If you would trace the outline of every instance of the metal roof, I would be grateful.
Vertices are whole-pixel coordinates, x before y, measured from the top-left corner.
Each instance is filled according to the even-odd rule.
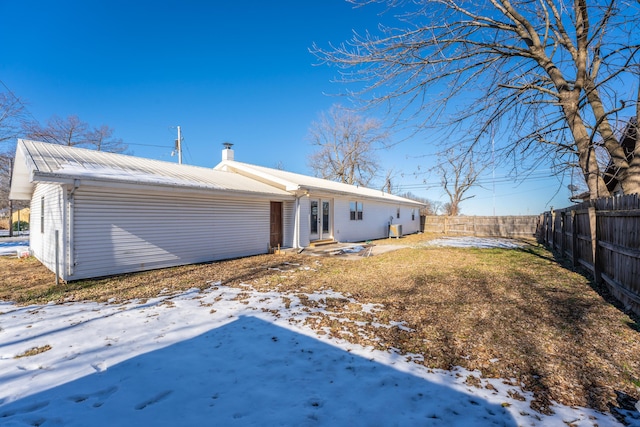
[[[187,165],[183,165],[131,156],[27,140],[18,140],[18,144],[12,179],[10,198],[15,200],[30,199],[35,182],[49,182],[72,183],[76,180],[115,182],[126,184],[143,185],[229,192],[240,192],[276,196],[280,199],[292,197],[286,190],[233,173],[212,169]]]
[[[234,160],[223,160],[214,169],[234,171],[240,174],[269,183],[283,189],[290,191],[307,191],[321,193],[337,194],[355,197],[363,197],[371,199],[375,199],[398,203],[415,205],[416,207],[423,206],[423,203],[401,197],[379,190],[332,181],[325,179],[280,170],[238,162]]]

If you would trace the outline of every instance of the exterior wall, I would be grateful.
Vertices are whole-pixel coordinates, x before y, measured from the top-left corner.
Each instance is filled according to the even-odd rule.
[[[388,227],[390,223],[402,225],[403,234],[410,234],[418,232],[420,228],[419,208],[408,205],[391,204],[356,198],[351,199],[337,198],[334,201],[334,240],[341,242],[355,242],[388,237]],[[361,201],[363,205],[363,220],[350,220],[350,201]],[[397,211],[400,207],[400,218],[397,218]],[[412,220],[412,210],[414,214]]]
[[[64,261],[66,228],[64,219],[65,217],[64,213],[65,199],[63,190],[60,185],[52,184],[37,184],[31,200],[30,215],[30,248],[34,256],[44,265],[52,271],[55,271],[56,263],[56,249],[55,232],[58,231],[58,263],[61,276],[63,272],[63,265]],[[44,197],[44,212],[42,212],[42,201]],[[42,221],[44,218],[44,225]]]
[[[294,247],[295,212],[295,201],[288,201],[283,203],[283,247]]]
[[[73,248],[74,271],[69,280],[109,275],[259,254],[268,252],[270,203],[268,199],[248,198],[205,197],[198,195],[149,191],[144,193],[121,191],[105,188],[79,187],[75,193]]]
[[[300,232],[300,238],[299,242],[301,247],[305,247],[309,246],[310,242],[310,202],[310,198],[306,197],[301,197],[299,209],[300,209],[300,222],[299,226]]]

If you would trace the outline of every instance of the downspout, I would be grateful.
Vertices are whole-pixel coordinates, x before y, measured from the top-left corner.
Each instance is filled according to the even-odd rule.
[[[300,240],[299,238],[300,234],[299,230],[300,222],[300,198],[303,196],[296,195],[295,203],[294,222],[294,226],[293,245],[295,249],[300,249]]]
[[[68,245],[66,249],[67,273],[68,276],[72,276],[74,272],[74,221],[75,201],[74,194],[80,185],[80,180],[76,179],[75,178],[73,187],[68,195],[67,202],[68,217],[66,224],[68,239]]]

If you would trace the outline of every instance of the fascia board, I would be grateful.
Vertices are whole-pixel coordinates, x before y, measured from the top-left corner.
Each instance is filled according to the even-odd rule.
[[[33,189],[33,184],[32,182],[35,165],[32,159],[25,150],[22,140],[18,140],[15,158],[13,164],[13,169],[11,172],[11,186],[8,198],[11,200],[30,200]]]
[[[345,192],[341,191],[315,187],[303,187],[308,193],[310,197],[316,196],[320,197],[325,196],[327,197],[338,196],[354,199],[360,199],[371,200],[379,202],[390,203],[401,205],[406,205],[415,206],[416,208],[424,206],[423,203],[406,199],[399,200],[394,198],[386,198],[383,196],[377,196],[364,194],[360,194],[355,192]]]
[[[86,185],[96,187],[133,190],[170,192],[207,195],[241,196],[274,200],[292,200],[294,197],[290,194],[284,192],[272,193],[257,192],[229,189],[220,189],[201,187],[193,187],[159,183],[133,182],[118,181],[93,177],[91,178],[80,176],[75,177],[49,173],[38,173],[34,175],[33,182],[53,183],[64,185],[73,185],[78,182],[80,186]]]

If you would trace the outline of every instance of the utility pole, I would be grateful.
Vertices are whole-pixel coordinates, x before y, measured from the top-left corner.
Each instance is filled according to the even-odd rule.
[[[13,200],[9,199],[9,237],[13,237],[13,220],[12,222],[13,214]],[[14,164],[13,158],[10,159],[9,180],[9,188],[11,188],[13,172],[13,168]]]
[[[176,141],[176,148],[178,155],[178,163],[182,165],[182,156],[181,139],[182,141],[181,132],[181,127],[177,125],[177,135],[178,137]]]

